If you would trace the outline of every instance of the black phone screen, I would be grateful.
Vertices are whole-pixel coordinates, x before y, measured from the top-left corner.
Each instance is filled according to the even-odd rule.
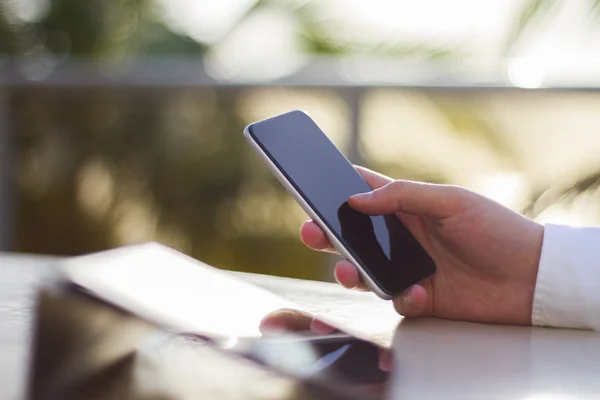
[[[301,111],[292,111],[248,126],[249,134],[307,203],[342,244],[364,271],[384,293],[394,297],[401,294],[404,290],[435,272],[435,264],[419,243],[396,216],[367,216],[352,209],[347,202],[348,196],[372,190],[367,183],[310,117]]]

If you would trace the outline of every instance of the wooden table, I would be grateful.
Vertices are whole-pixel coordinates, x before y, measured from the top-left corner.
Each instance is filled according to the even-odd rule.
[[[393,337],[393,346],[398,355],[390,398],[415,399],[443,398],[460,399],[572,399],[600,398],[600,336],[592,332],[483,325],[437,320],[401,321],[388,303],[380,300],[371,294],[348,291],[334,284],[322,283],[248,274],[237,274],[244,279],[276,293],[314,313],[332,313],[352,326],[384,341]],[[41,283],[53,274],[56,258],[9,254],[0,254],[0,399],[17,399],[23,397],[31,337],[32,308],[34,296]]]

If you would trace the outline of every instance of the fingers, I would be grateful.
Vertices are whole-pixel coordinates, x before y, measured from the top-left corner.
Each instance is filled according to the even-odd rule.
[[[305,245],[312,249],[320,251],[324,251],[338,254],[338,252],[331,244],[324,233],[314,221],[308,221],[304,222],[300,229],[300,235],[301,239]],[[391,178],[385,176],[359,166],[355,166],[356,169],[372,188],[375,189],[379,188],[391,182]]]
[[[300,231],[300,236],[303,243],[308,247],[314,250],[323,251],[334,253],[338,254],[337,250],[333,247],[327,238],[324,233],[318,225],[312,221],[307,221],[302,224]]]
[[[334,274],[337,281],[343,286],[349,289],[353,289],[361,291],[367,291],[369,290],[362,280],[359,272],[357,268],[350,262],[345,260],[337,262],[335,267]]]
[[[370,215],[383,215],[398,212],[442,218],[448,217],[457,213],[468,206],[469,199],[468,192],[456,186],[430,184],[418,182],[396,180],[370,192],[351,196],[348,201],[351,207],[358,211]]]
[[[385,372],[391,372],[393,368],[393,352],[389,349],[385,348],[381,348],[379,352],[379,360],[378,364],[380,369]]]
[[[403,295],[393,300],[394,307],[397,312],[407,318],[414,318],[422,316],[426,309],[428,293],[424,287],[420,285],[414,285],[406,290]]]
[[[313,319],[310,325],[310,330],[320,335],[325,335],[332,334],[338,331],[337,330],[337,329],[320,320],[316,319]]]
[[[314,250],[323,251],[339,254],[339,253],[331,244],[319,226],[313,221],[310,220],[303,223],[300,229],[300,235],[301,239],[306,246]],[[390,178],[360,166],[355,166],[355,168],[373,189],[379,188],[393,181]]]
[[[311,331],[320,335],[327,335],[337,332],[337,329],[307,313],[298,310],[290,309],[281,309],[267,315],[260,323],[259,330],[263,335],[273,335],[287,333]]]
[[[261,322],[259,326],[259,331],[263,334],[273,334],[289,332],[308,331],[310,329],[313,318],[311,315],[294,309],[281,309],[267,315]]]
[[[300,233],[301,238],[305,245],[314,250],[325,251],[340,254],[333,247],[325,236],[322,230],[312,221],[307,221],[301,226]],[[358,270],[351,262],[345,260],[337,263],[334,272],[336,280],[344,287],[363,291],[367,291],[368,289],[361,279]]]
[[[424,316],[427,310],[428,293],[424,286],[418,285],[414,285],[407,289],[400,297],[393,299],[393,304],[396,311],[403,316],[407,318],[414,318]],[[335,276],[337,281],[343,286],[347,288],[362,291],[370,291],[361,278],[358,269],[350,262],[345,260],[337,263],[335,269]]]
[[[403,295],[393,300],[394,307],[397,312],[407,318],[423,317],[427,310],[428,294],[427,290],[422,285],[413,285],[403,293]],[[337,263],[335,269],[335,276],[337,281],[343,286],[347,288],[362,291],[370,291],[362,280],[359,271],[351,262],[345,260]]]
[[[406,290],[403,295],[393,300],[394,307],[397,312],[407,318],[413,318],[423,316],[427,309],[428,293],[424,286],[418,285],[414,285]],[[362,291],[370,291],[362,280],[359,271],[351,262],[345,260],[337,263],[335,269],[335,276],[337,281],[343,286],[347,288]]]

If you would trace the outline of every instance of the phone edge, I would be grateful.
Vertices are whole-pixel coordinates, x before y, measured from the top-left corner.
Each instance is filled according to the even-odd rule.
[[[362,278],[371,291],[384,300],[392,300],[395,296],[384,292],[379,287],[364,270],[351,254],[347,251],[345,247],[323,222],[293,186],[260,147],[252,137],[249,131],[250,124],[244,130],[244,136],[246,140],[253,149],[266,164],[268,168],[308,215],[323,231],[333,246],[347,259],[357,268]]]

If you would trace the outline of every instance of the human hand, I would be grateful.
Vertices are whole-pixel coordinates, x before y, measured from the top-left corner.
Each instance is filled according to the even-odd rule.
[[[434,317],[479,322],[530,325],[531,321],[532,304],[543,237],[543,226],[484,197],[457,186],[427,184],[407,181],[398,181],[357,166],[358,171],[375,191],[353,196],[347,201],[354,210],[370,215],[384,215],[395,214],[436,262],[437,273],[420,284],[411,287],[401,296],[393,300],[394,308],[405,317]],[[312,249],[323,251],[336,252],[321,229],[312,221],[308,221],[301,226],[300,234],[303,242]],[[346,260],[336,263],[335,277],[345,287],[360,290],[367,290],[356,267]]]

